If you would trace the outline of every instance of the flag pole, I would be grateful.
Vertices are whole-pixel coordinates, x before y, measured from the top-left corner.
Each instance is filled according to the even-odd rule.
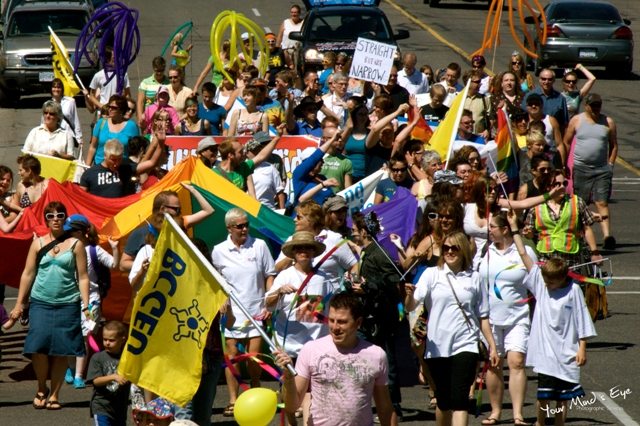
[[[67,55],[62,55],[64,58],[66,62],[68,67],[72,70],[74,70],[73,75],[80,86],[83,92],[87,90],[82,81],[78,75],[75,71],[67,56]],[[49,31],[56,41],[56,44],[59,39],[57,35],[52,29],[49,25],[48,27]],[[63,51],[62,50],[60,45],[58,45],[59,50]],[[66,46],[65,49],[66,51]],[[67,53],[68,54],[68,50]]]
[[[230,289],[229,285],[223,276],[219,273],[194,244],[168,213],[164,213],[165,220],[168,220],[170,224],[189,248],[206,268],[220,285],[222,289],[237,306],[256,328],[259,333],[268,345],[272,352],[278,350],[277,346],[273,342],[260,325],[247,310],[234,292]],[[298,374],[291,363],[286,365],[286,367],[293,376]]]

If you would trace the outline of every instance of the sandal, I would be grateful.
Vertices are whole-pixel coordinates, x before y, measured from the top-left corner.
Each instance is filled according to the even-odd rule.
[[[513,422],[514,426],[529,426],[532,424],[527,422],[522,418],[514,418]]]
[[[437,406],[437,399],[435,397],[431,397],[429,403],[429,409],[435,409]]]
[[[46,400],[51,390],[47,389],[45,390],[47,391],[43,392],[38,391],[35,396],[32,404],[35,410],[36,409],[45,409],[46,407]]]
[[[49,410],[60,410],[62,407],[59,401],[55,400],[48,400],[46,404],[46,409]]]
[[[224,409],[222,414],[223,414],[224,417],[233,417],[234,415],[234,403],[229,403]]]
[[[500,424],[500,420],[493,417],[490,417],[483,419],[481,422],[482,425],[488,426]]]

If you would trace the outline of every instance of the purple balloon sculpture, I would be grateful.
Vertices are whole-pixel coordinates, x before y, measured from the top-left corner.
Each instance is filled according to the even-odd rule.
[[[107,83],[115,77],[117,78],[117,92],[123,94],[125,75],[128,68],[138,55],[140,47],[140,34],[137,24],[139,13],[138,9],[131,9],[119,2],[108,2],[97,9],[83,29],[76,42],[74,61],[74,73],[78,70],[82,56],[93,66],[97,66],[98,62],[92,53],[93,47],[97,44],[99,61],[104,64]],[[113,66],[107,65],[109,59],[106,50],[109,46],[113,48]]]

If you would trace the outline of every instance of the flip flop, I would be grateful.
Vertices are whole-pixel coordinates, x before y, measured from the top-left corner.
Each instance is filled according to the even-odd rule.
[[[514,418],[513,422],[514,426],[529,426],[532,424],[527,422],[522,418]]]
[[[32,404],[35,410],[36,409],[45,409],[46,407],[46,400],[51,390],[47,389],[44,393],[42,392],[37,392],[35,396]]]
[[[490,417],[483,419],[481,422],[482,425],[489,426],[496,425],[500,424],[500,420],[493,417]]]
[[[223,411],[223,416],[226,417],[233,417],[234,415],[234,403],[231,403],[227,405]]]
[[[50,400],[46,402],[46,409],[49,410],[60,410],[62,407],[59,401],[55,400],[54,401]]]

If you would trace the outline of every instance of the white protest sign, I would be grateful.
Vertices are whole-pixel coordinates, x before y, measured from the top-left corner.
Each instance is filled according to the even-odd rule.
[[[351,77],[384,85],[388,85],[390,71],[392,66],[397,47],[396,46],[362,38],[358,38],[349,74],[349,77]]]

